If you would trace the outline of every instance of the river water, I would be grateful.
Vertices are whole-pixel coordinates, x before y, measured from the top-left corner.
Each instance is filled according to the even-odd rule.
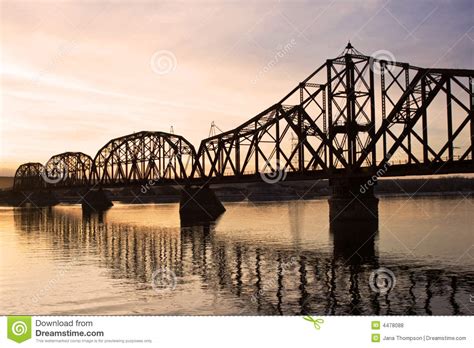
[[[0,207],[0,314],[66,314],[241,315],[292,315],[301,314],[344,315],[349,314],[472,315],[474,311],[474,198],[450,197],[406,198],[380,198],[378,226],[360,226],[352,224],[329,224],[327,200],[320,200],[261,203],[225,203],[227,211],[215,223],[195,226],[180,226],[178,204],[123,205],[118,203],[103,215],[83,215],[80,206],[64,205],[44,209]]]

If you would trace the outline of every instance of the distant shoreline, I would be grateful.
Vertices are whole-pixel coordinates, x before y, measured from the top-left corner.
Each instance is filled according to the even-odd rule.
[[[321,198],[329,197],[332,193],[327,180],[320,180],[316,181],[300,181],[288,182],[284,181],[273,184],[263,182],[244,184],[217,185],[212,186],[218,197],[224,201],[240,201],[248,198],[252,201],[275,200],[287,200]],[[410,179],[402,178],[379,180],[375,188],[375,194],[380,197],[435,196],[443,195],[453,196],[474,195],[474,178],[450,176],[452,177]],[[159,199],[174,201],[179,198],[180,192],[178,187],[168,186],[157,186],[143,194],[140,186],[121,189],[114,189],[111,195],[111,200],[121,200],[138,195],[146,201]],[[0,177],[0,192],[6,193],[11,190],[13,183],[13,177]]]

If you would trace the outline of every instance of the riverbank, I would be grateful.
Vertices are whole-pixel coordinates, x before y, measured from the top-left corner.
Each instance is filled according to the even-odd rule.
[[[263,182],[244,184],[222,185],[214,185],[213,189],[221,201],[226,202],[252,201],[253,202],[322,199],[331,196],[331,188],[327,180],[312,181],[281,182],[273,184]],[[379,197],[446,196],[474,196],[474,178],[454,177],[445,178],[397,179],[380,179],[375,188],[375,194]],[[110,200],[125,203],[172,203],[179,202],[180,196],[180,188],[176,186],[161,187],[157,185],[144,191],[142,187],[130,187],[122,189],[114,189],[106,190]],[[81,198],[80,193],[74,190],[70,190],[66,192],[54,192],[60,202],[73,204],[79,202]],[[0,202],[7,203],[9,194],[7,189],[0,192]],[[3,178],[2,182],[8,181]]]

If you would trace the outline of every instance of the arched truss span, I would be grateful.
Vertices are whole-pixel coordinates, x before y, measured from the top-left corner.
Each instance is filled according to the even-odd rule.
[[[44,187],[45,182],[42,177],[43,167],[41,163],[34,162],[31,162],[20,165],[16,171],[14,178],[14,182],[13,189],[17,191],[35,189]]]
[[[91,184],[99,183],[103,185],[114,184],[127,184],[152,180],[180,180],[189,178],[195,163],[196,154],[193,145],[181,136],[163,132],[142,131],[111,140],[99,150],[93,161],[93,172]]]
[[[81,152],[66,152],[52,156],[46,163],[44,167],[44,177],[47,186],[62,187],[83,186],[88,185],[91,174],[93,160],[90,156]]]

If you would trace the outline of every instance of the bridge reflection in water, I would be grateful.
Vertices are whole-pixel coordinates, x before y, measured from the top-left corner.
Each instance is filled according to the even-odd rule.
[[[177,283],[174,291],[178,292],[189,284],[189,279],[198,279],[202,289],[218,294],[215,305],[219,307],[219,293],[234,298],[237,305],[231,314],[260,314],[271,315],[324,314],[329,315],[356,314],[469,314],[461,302],[469,298],[467,288],[474,283],[474,274],[458,274],[407,260],[394,262],[387,265],[396,275],[396,286],[386,293],[374,291],[368,283],[371,273],[380,267],[377,246],[377,224],[354,226],[339,222],[330,226],[332,241],[332,251],[315,247],[310,250],[297,246],[283,246],[276,244],[252,243],[225,234],[217,233],[215,224],[174,227],[139,226],[125,223],[107,222],[107,216],[91,215],[81,215],[78,210],[52,208],[34,209],[16,209],[14,222],[17,230],[28,237],[37,238],[36,232],[53,247],[68,256],[87,253],[95,258],[97,266],[107,268],[112,278],[140,284],[154,296],[154,291],[150,285],[154,270],[167,269],[175,272]],[[199,314],[191,306],[187,311],[179,314]],[[296,223],[292,228],[297,237],[299,227]],[[148,314],[161,314],[158,308],[154,313]],[[433,304],[442,311],[433,309]]]

